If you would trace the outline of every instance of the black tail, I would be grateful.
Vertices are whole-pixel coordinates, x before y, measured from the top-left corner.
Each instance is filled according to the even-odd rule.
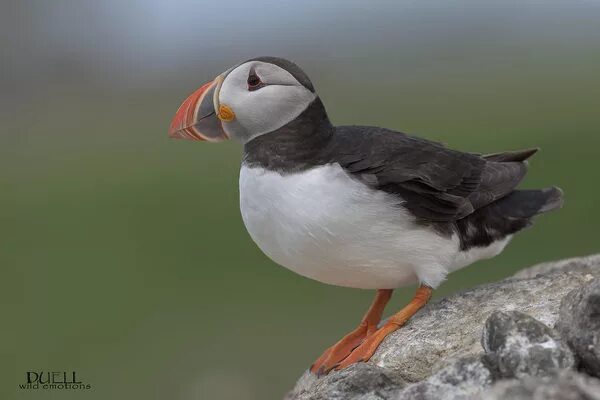
[[[536,190],[515,190],[511,192],[506,196],[489,205],[490,209],[486,211],[499,215],[503,215],[508,218],[530,218],[538,214],[554,210],[561,207],[563,203],[563,193],[561,189],[557,187],[552,187]],[[509,162],[518,162],[525,163],[525,168],[529,158],[539,151],[539,148],[531,148],[529,149],[488,154],[483,156],[487,161],[504,163]],[[526,168],[523,173],[524,176]]]
[[[526,160],[539,151],[539,148],[531,148],[531,149],[512,151],[495,153],[491,154],[483,155],[486,160],[496,162],[521,162]]]
[[[556,186],[537,190],[515,190],[505,197],[490,205],[498,213],[508,218],[530,218],[536,215],[554,210],[563,206],[563,191]]]
[[[456,222],[462,250],[468,249],[474,246],[484,247],[515,233],[531,225],[533,217],[539,214],[551,211],[561,207],[563,203],[563,191],[556,187],[535,190],[515,190],[506,196],[492,203],[477,210],[472,214]]]

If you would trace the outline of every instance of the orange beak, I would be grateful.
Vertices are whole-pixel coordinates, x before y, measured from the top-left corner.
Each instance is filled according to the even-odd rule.
[[[223,129],[221,121],[217,116],[218,104],[218,93],[223,79],[221,75],[213,81],[206,83],[188,97],[181,105],[177,111],[169,127],[169,137],[178,139],[201,140],[216,142],[228,139],[227,135]]]

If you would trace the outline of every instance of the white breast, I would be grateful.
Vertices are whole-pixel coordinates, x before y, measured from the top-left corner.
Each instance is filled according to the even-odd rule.
[[[457,237],[446,238],[435,233],[432,229],[416,224],[412,216],[400,205],[397,197],[370,188],[347,175],[338,164],[330,164],[299,173],[283,174],[259,168],[242,167],[240,175],[240,204],[243,220],[250,235],[264,253],[277,263],[300,274],[328,284],[361,288],[394,288],[413,283],[418,279],[435,287],[443,280],[458,251]]]

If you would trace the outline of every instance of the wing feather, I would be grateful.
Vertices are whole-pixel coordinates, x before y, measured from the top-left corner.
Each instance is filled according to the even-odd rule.
[[[376,188],[400,196],[404,206],[419,218],[434,221],[453,221],[463,218],[476,210],[505,196],[513,190],[523,178],[527,171],[526,159],[535,153],[536,149],[494,154],[484,156],[449,149],[438,143],[408,136],[402,133],[381,128],[352,126],[337,127],[335,144],[336,160],[349,173],[358,176],[369,176],[363,181]]]

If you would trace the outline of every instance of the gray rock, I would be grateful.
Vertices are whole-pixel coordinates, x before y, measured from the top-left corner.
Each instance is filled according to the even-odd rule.
[[[596,254],[587,256],[541,263],[521,270],[513,275],[514,278],[521,279],[533,278],[541,274],[546,274],[550,272],[559,271],[568,272],[572,269],[576,269],[580,273],[586,271],[591,274],[597,267],[598,263],[600,263],[600,254]]]
[[[369,362],[395,371],[407,381],[414,382],[422,380],[441,367],[440,363],[454,358],[481,353],[480,341],[484,324],[491,313],[497,310],[506,311],[517,310],[528,314],[549,326],[554,326],[558,318],[558,311],[561,298],[569,292],[596,277],[600,277],[600,255],[590,258],[585,258],[581,263],[576,259],[561,263],[564,269],[556,268],[546,273],[523,279],[511,278],[498,282],[477,287],[430,304],[410,320],[408,324],[392,334],[385,340]]]
[[[519,380],[515,380],[500,381],[477,398],[481,400],[600,400],[600,380],[572,371],[565,371],[555,376],[540,378],[529,377]]]
[[[317,378],[311,374],[305,374],[298,382],[293,390],[285,396],[286,400],[339,400],[343,399],[354,400],[374,400],[389,399],[406,384],[402,379],[385,369],[369,363],[359,363],[351,366],[339,372],[329,374],[322,378]]]
[[[344,399],[386,399],[400,396],[403,383],[418,383],[462,358],[470,356],[483,356],[480,342],[485,322],[494,311],[518,311],[528,314],[547,326],[554,326],[557,321],[561,298],[571,291],[600,276],[600,255],[562,261],[532,267],[533,273],[522,272],[511,278],[498,282],[477,287],[431,303],[418,312],[406,325],[386,338],[369,362],[338,372],[333,372],[318,380],[307,371],[286,399],[319,399],[323,398]],[[369,386],[368,391],[353,379],[363,379],[352,371],[358,371],[364,375],[365,371],[376,376],[380,386]],[[337,388],[328,398],[325,394],[330,384]],[[394,389],[386,391],[387,381]]]
[[[451,400],[467,400],[472,398],[477,395],[482,393],[484,389],[492,383],[492,375],[490,371],[482,361],[480,357],[470,356],[458,360],[443,368],[425,380],[408,386],[395,397],[391,397],[395,400],[436,400],[440,399]]]
[[[555,374],[557,370],[572,368],[575,364],[574,354],[554,330],[526,314],[516,311],[502,312],[497,310],[486,321],[482,338],[482,345],[486,353],[485,359],[492,368],[495,378],[519,378],[527,376],[549,376]]]
[[[556,328],[563,336],[576,354],[581,367],[593,376],[600,377],[600,279],[595,279],[587,284],[572,291],[562,299],[560,310],[560,318],[556,324]]]

